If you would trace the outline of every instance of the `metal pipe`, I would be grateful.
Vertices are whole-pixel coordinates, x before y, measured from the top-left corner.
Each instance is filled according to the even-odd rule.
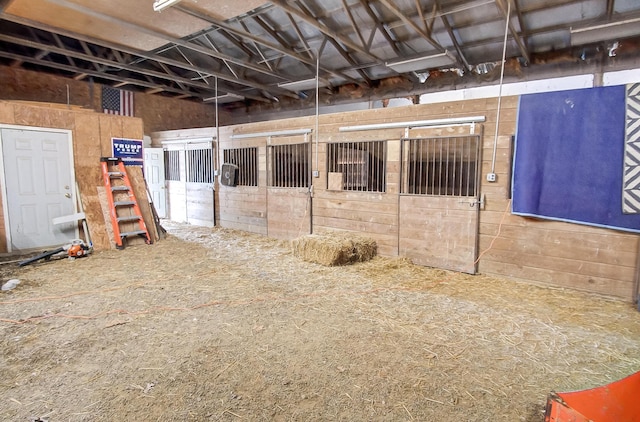
[[[315,151],[316,163],[315,170],[319,172],[319,158],[318,154],[319,154],[318,150],[319,138],[319,51],[316,55],[316,90],[315,113],[315,142],[316,146]]]

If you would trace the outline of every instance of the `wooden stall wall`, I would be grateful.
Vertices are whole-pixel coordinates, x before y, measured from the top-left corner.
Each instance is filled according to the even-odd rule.
[[[313,231],[319,233],[329,230],[357,231],[377,241],[379,255],[397,256],[398,222],[398,201],[400,174],[400,138],[402,130],[388,130],[369,132],[358,132],[340,133],[338,127],[359,124],[380,123],[380,111],[376,110],[368,113],[364,112],[350,113],[339,118],[322,117],[319,138],[320,144],[318,148],[320,177],[314,180],[313,217]],[[386,186],[384,192],[365,192],[337,189],[329,184],[328,169],[328,151],[330,143],[341,142],[359,142],[386,141]]]
[[[241,140],[232,140],[231,136],[234,132],[230,127],[225,130],[221,130],[219,146],[219,164],[224,163],[224,150],[229,149],[248,148],[257,147],[258,177],[258,186],[225,186],[218,183],[219,225],[223,227],[267,235],[267,199],[266,176],[266,143],[264,138],[256,138]]]
[[[484,201],[479,213],[478,246],[478,272],[532,283],[583,290],[633,300],[638,252],[638,235],[568,223],[547,221],[515,216],[510,213],[510,187],[513,140],[516,128],[518,97],[505,97],[502,102],[497,139],[495,135],[498,100],[494,98],[361,111],[319,116],[319,132],[315,134],[315,117],[288,119],[226,127],[222,129],[220,149],[247,146],[258,146],[260,151],[260,182],[258,187],[219,188],[220,226],[267,234],[268,193],[265,177],[265,139],[230,140],[231,134],[268,132],[310,127],[314,129],[312,164],[314,170],[319,170],[321,177],[313,178],[312,219],[312,232],[327,230],[354,230],[372,237],[378,242],[380,255],[398,256],[400,181],[400,140],[405,134],[403,128],[361,132],[341,132],[339,127],[359,125],[476,116],[485,116],[485,122],[477,126],[482,132],[482,165],[480,177],[480,194]],[[327,150],[331,142],[387,140],[386,192],[362,192],[332,190],[327,184]],[[436,129],[436,134],[451,136],[460,133],[458,127]],[[496,182],[487,182],[486,177],[493,167],[497,177]],[[493,164],[494,148],[496,160]]]
[[[100,192],[104,187],[100,164],[100,156],[111,156],[111,139],[115,137],[135,139],[143,139],[142,120],[135,118],[115,116],[75,109],[53,104],[43,104],[39,105],[28,103],[0,101],[0,124],[42,128],[64,129],[72,132],[75,176],[93,244],[96,250],[108,249],[112,247],[112,240],[107,229],[100,200]],[[128,172],[146,224],[153,239],[157,239],[154,222],[146,195],[141,169],[137,167],[130,167]],[[1,235],[0,251],[7,252],[4,227]]]
[[[212,153],[213,157],[212,169],[217,168],[217,143],[215,139],[217,135],[215,128],[206,127],[204,128],[182,129],[152,133],[152,146],[156,148],[163,148],[167,150],[180,151],[179,157],[180,165],[180,180],[165,180],[168,218],[175,221],[184,222],[204,226],[213,226],[217,218],[217,205],[215,199],[216,191],[215,179],[213,184],[205,183],[188,183],[186,174],[187,162],[185,151],[191,148],[203,148],[207,145],[211,145],[213,149]]]

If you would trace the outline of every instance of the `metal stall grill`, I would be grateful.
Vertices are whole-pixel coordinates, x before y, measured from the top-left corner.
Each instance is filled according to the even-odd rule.
[[[403,140],[403,157],[402,188],[401,193],[419,195],[452,196],[472,197],[477,196],[480,147],[480,136],[476,135],[469,136],[441,137]]]
[[[187,176],[187,182],[202,183],[213,183],[213,153],[212,149],[195,149],[186,151],[188,175]]]
[[[365,141],[363,142],[349,142],[328,144],[328,174],[341,174],[342,178],[341,189],[348,190],[375,192],[386,192],[386,141]]]
[[[224,162],[238,166],[238,171],[237,186],[258,186],[258,147],[249,147],[247,148],[227,149],[223,151]]]
[[[284,187],[288,188],[295,187],[309,187],[310,183],[309,172],[309,158],[310,148],[308,143],[302,144],[293,144],[269,146],[269,160],[270,164],[269,181],[269,186],[274,187]]]
[[[180,151],[176,150],[164,150],[164,166],[165,172],[164,176],[165,180],[172,181],[180,181]]]

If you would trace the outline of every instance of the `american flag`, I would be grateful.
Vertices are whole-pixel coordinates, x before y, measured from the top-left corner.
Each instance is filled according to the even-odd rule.
[[[128,116],[133,116],[134,114],[133,92],[121,90],[106,86],[103,86],[102,93],[102,105],[104,113]]]

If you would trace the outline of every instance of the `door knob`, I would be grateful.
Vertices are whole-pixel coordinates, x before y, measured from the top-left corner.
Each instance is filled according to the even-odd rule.
[[[66,193],[65,196],[65,197],[70,198],[71,198],[71,194],[70,193]]]

